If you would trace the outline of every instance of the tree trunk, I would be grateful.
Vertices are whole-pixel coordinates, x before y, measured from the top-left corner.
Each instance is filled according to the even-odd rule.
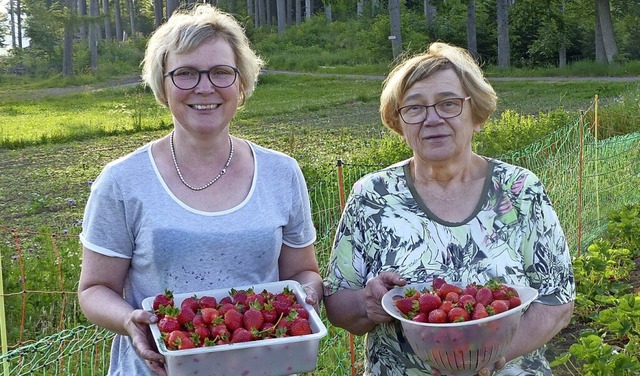
[[[278,33],[280,34],[284,33],[286,25],[286,0],[276,0],[276,4],[277,22]]]
[[[291,26],[292,22],[293,4],[293,0],[286,0],[286,24]]]
[[[111,26],[109,6],[109,0],[102,0],[103,2],[103,6],[104,28],[104,35],[105,39],[110,40],[108,39],[113,39],[112,29]]]
[[[257,0],[258,8],[258,19],[259,17],[258,27],[266,25],[266,5],[265,0]]]
[[[358,1],[356,4],[356,14],[358,18],[363,16],[363,3],[362,1]]]
[[[132,36],[136,35],[137,30],[135,22],[135,10],[136,12],[134,1],[132,0],[126,0],[129,16],[131,35]]]
[[[174,11],[178,8],[179,4],[179,1],[177,0],[166,0],[166,15],[167,19],[170,18]]]
[[[123,27],[121,10],[120,6],[120,2],[121,1],[118,0],[114,1],[114,16],[115,20],[116,36],[117,41],[123,41]]]
[[[466,33],[467,39],[467,48],[472,55],[477,58],[478,57],[477,44],[476,19],[476,7],[475,0],[468,0],[467,3]]]
[[[399,0],[389,0],[389,7],[390,29],[390,34],[389,38],[391,42],[393,57],[395,59],[401,54],[402,50],[401,24],[400,11],[400,5]]]
[[[17,29],[17,36],[18,48],[21,49],[23,48],[22,41],[22,21],[21,4],[21,0],[16,0],[16,7]]]
[[[90,0],[89,5],[89,12],[91,17],[91,21],[89,25],[89,35],[88,39],[90,62],[90,66],[93,71],[97,71],[98,67],[98,39],[100,31],[98,20],[99,14],[99,7],[98,0]]]
[[[560,68],[564,68],[566,65],[566,47],[564,43],[565,42],[563,42],[559,50],[558,59],[559,57],[559,66]]]
[[[87,7],[86,0],[78,0],[77,7],[79,17],[82,20],[86,19],[87,13]],[[83,40],[87,39],[87,25],[86,21],[81,21],[80,23],[79,30],[80,38]]]
[[[606,61],[610,64],[614,62],[614,57],[617,55],[618,51],[612,24],[610,6],[610,0],[596,0],[596,20],[598,21],[600,28],[600,33]]]
[[[330,23],[332,22],[332,11],[331,4],[328,4],[324,5],[324,7],[326,20]]]
[[[435,28],[436,8],[431,4],[430,0],[423,0],[423,8],[424,14],[426,21],[427,29],[431,35],[432,38],[433,36],[433,31]]]
[[[64,30],[63,50],[63,54],[62,75],[68,77],[73,75],[73,36],[75,29],[75,25],[73,21],[72,21],[75,16],[76,11],[75,0],[67,0],[66,5],[69,10],[69,19],[66,20]]]
[[[255,18],[254,5],[254,1],[250,0],[246,0],[247,16],[254,19],[254,26],[255,24]]]
[[[154,7],[154,24],[155,28],[158,28],[163,22],[163,4],[162,0],[155,0],[153,1]],[[120,0],[116,0],[117,3]]]
[[[509,0],[497,0],[497,19],[498,41],[498,64],[500,68],[506,68],[510,67],[510,53],[509,30],[509,23],[508,14]]]
[[[305,20],[306,20],[310,19],[313,13],[313,0],[305,0]]]
[[[295,8],[295,21],[297,26],[299,26],[301,24],[302,18],[301,0],[293,0],[296,1]]]
[[[14,8],[14,0],[9,0],[10,12],[11,37],[12,43],[12,48],[15,49],[17,45],[16,36],[16,24]]]

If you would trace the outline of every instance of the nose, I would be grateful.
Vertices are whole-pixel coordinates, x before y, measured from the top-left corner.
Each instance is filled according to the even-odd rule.
[[[200,72],[200,79],[198,83],[194,89],[193,88],[194,92],[211,92],[215,91],[216,87],[213,84],[209,78],[209,73],[207,72]]]
[[[432,124],[436,124],[442,121],[443,120],[438,114],[436,111],[434,106],[427,106],[425,110],[426,110],[425,121],[424,119],[423,123],[428,125]]]

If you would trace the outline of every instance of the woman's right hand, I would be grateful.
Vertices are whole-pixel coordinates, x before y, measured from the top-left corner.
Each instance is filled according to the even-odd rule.
[[[149,325],[158,322],[158,317],[151,313],[141,309],[132,311],[124,327],[131,338],[135,349],[139,356],[143,358],[148,366],[155,375],[162,376],[168,376],[164,366],[165,360],[164,356],[157,352],[153,340]]]
[[[365,299],[365,308],[367,313],[367,317],[376,324],[390,322],[394,318],[386,313],[381,304],[382,299],[385,293],[396,286],[403,286],[407,283],[405,279],[397,273],[389,272],[384,272],[373,278],[368,280],[364,289]]]

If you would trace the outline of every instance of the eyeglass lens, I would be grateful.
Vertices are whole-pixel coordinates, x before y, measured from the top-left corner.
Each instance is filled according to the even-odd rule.
[[[443,119],[455,117],[461,114],[465,98],[451,98],[436,103],[432,105],[415,105],[405,106],[399,109],[399,112],[403,120],[408,124],[422,123],[427,118],[427,110],[429,107],[433,107],[437,115]]]
[[[175,86],[181,89],[186,90],[195,88],[200,82],[202,74],[206,74],[211,83],[218,88],[225,88],[231,86],[235,81],[237,77],[237,70],[230,66],[222,65],[215,66],[208,70],[198,71],[197,69],[189,67],[184,67],[178,68],[169,73]]]

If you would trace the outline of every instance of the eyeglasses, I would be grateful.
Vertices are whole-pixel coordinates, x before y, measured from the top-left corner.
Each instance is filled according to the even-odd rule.
[[[165,74],[164,77],[170,76],[174,85],[179,89],[184,90],[189,90],[194,88],[200,83],[202,75],[206,74],[211,84],[218,88],[225,88],[234,84],[237,78],[239,71],[237,68],[226,65],[218,65],[206,70],[200,70],[190,67],[179,67]]]
[[[431,105],[409,105],[398,108],[398,112],[403,121],[407,124],[419,124],[424,122],[427,117],[427,109],[432,106],[438,116],[443,119],[448,119],[459,116],[463,109],[463,103],[472,97],[467,97],[465,98],[450,98],[443,100]]]

